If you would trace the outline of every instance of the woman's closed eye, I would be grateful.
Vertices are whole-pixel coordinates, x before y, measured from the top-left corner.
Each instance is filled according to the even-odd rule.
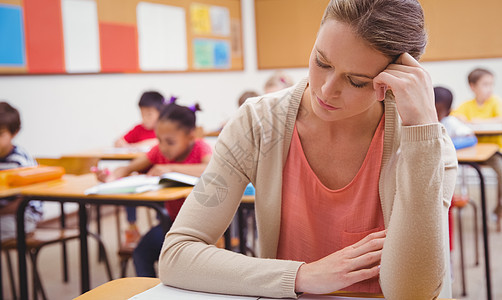
[[[348,80],[351,85],[357,88],[362,88],[368,85],[370,83],[368,82],[364,82],[356,81],[353,79],[349,77],[348,76]]]
[[[317,56],[315,59],[315,61],[316,65],[321,68],[326,69],[332,68],[331,67],[331,66],[322,62],[322,60],[321,62]]]

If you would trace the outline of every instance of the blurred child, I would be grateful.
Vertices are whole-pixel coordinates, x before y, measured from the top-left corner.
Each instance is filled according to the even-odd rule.
[[[138,103],[140,110],[142,119],[142,123],[137,125],[126,134],[115,142],[115,147],[143,147],[150,148],[157,144],[157,140],[154,128],[159,115],[165,104],[165,99],[161,94],[155,91],[148,91],[143,93]],[[141,236],[136,225],[136,207],[126,206],[126,212],[129,225],[125,232],[125,237],[126,243],[135,243]]]
[[[264,90],[265,94],[271,93],[277,91],[278,91],[291,86],[295,83],[291,77],[279,69],[278,71],[274,72],[271,76],[266,82],[264,86]]]
[[[255,97],[259,96],[259,94],[254,91],[250,90],[249,90],[242,93],[238,100],[238,104],[239,108],[248,98]]]
[[[6,102],[0,102],[0,170],[4,170],[22,167],[28,167],[37,165],[36,161],[22,148],[12,143],[13,138],[17,135],[21,127],[20,115],[17,109],[13,107]],[[20,202],[20,198],[10,200],[4,199],[0,199],[0,241],[11,239],[16,237],[16,216],[17,208]],[[42,203],[39,201],[30,201],[25,213],[25,229],[27,233],[32,232],[42,217]]]
[[[139,101],[139,106],[143,123],[137,125],[126,134],[115,142],[115,147],[149,147],[153,146],[157,143],[154,128],[160,112],[162,110],[165,101],[163,96],[159,93],[155,91],[149,91],[143,93]]]
[[[255,97],[259,96],[259,94],[254,91],[250,90],[247,90],[240,95],[238,99],[238,106],[240,107],[248,98]],[[218,129],[214,131],[208,132],[205,133],[206,136],[218,136],[221,131],[227,122],[228,121],[224,121]]]
[[[435,87],[434,89],[435,103],[438,119],[445,127],[454,144],[455,148],[458,149],[475,145],[478,142],[473,130],[457,118],[450,115],[453,99],[453,95],[449,89],[442,87]]]
[[[134,172],[140,172],[147,169],[147,175],[159,176],[168,172],[178,172],[200,177],[210,159],[212,152],[211,147],[202,140],[195,138],[196,119],[195,112],[200,110],[198,104],[190,108],[173,103],[163,109],[159,116],[155,129],[159,143],[146,154],[135,159],[127,166],[117,168],[110,174],[104,170],[98,170],[96,174],[100,181],[107,182],[126,176]],[[164,238],[165,233],[161,225],[158,225],[145,234],[134,251],[133,258],[138,276],[155,277],[154,263],[158,258]],[[165,206],[172,221],[175,219],[185,199],[180,199],[175,201],[166,201]]]
[[[473,123],[497,123],[502,122],[502,102],[497,97],[493,95],[494,78],[493,73],[485,69],[477,68],[468,74],[468,82],[471,89],[474,94],[475,98],[460,105],[457,109],[452,112],[452,115],[458,118],[464,122]],[[502,147],[502,136],[484,136],[479,138],[479,141],[485,143],[494,143]]]
[[[475,145],[477,141],[476,137],[472,129],[466,125],[454,116],[450,116],[451,107],[453,100],[453,96],[450,90],[443,87],[435,87],[434,90],[435,102],[438,118],[438,119],[445,127],[454,144],[456,149],[458,149]],[[497,219],[498,232],[500,229],[500,222],[502,215],[502,156],[496,154],[483,164],[490,167],[496,172],[498,184],[498,203],[493,213]]]

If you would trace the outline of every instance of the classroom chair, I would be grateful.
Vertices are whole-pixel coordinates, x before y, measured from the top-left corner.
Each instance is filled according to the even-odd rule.
[[[53,166],[60,166],[64,168],[66,174],[75,175],[81,175],[89,173],[92,167],[96,167],[98,164],[100,159],[98,157],[86,156],[63,156],[58,158],[45,158],[41,157],[36,159],[38,164],[42,165]],[[97,234],[101,236],[101,220],[100,205],[95,205],[96,211]],[[98,252],[98,261],[103,261],[103,253],[99,247]],[[63,256],[66,257],[65,243],[62,244],[63,250]]]
[[[120,277],[122,278],[126,277],[128,262],[132,257],[136,244],[129,244],[122,241],[122,232],[121,219],[125,219],[125,216],[121,216],[120,211],[125,207],[116,206],[115,211],[116,224],[117,232],[117,244],[119,247],[118,252],[120,267]],[[150,209],[145,209],[147,222],[148,222],[148,228],[153,228],[153,223]]]
[[[26,239],[27,253],[31,261],[32,269],[33,295],[33,299],[38,299],[38,294],[45,300],[47,297],[43,288],[38,270],[37,263],[38,254],[43,247],[54,244],[59,243],[65,244],[67,241],[80,238],[79,230],[75,228],[65,228],[64,223],[64,214],[62,211],[61,228],[49,228],[37,227],[33,233],[28,234]],[[3,242],[1,246],[6,258],[7,266],[9,273],[9,278],[13,297],[17,300],[17,295],[14,280],[14,275],[9,251],[17,251],[17,243],[16,239],[10,239]],[[103,243],[99,236],[89,231],[89,235],[95,239],[98,243],[99,247],[104,254],[104,262],[109,280],[113,279],[109,262],[106,255],[106,251]],[[63,281],[68,283],[68,276],[66,252],[66,247],[63,247],[62,263],[63,265]],[[63,203],[60,208],[63,209]]]
[[[476,203],[469,198],[466,184],[465,183],[465,169],[461,169],[461,176],[460,187],[461,193],[453,195],[449,213],[450,237],[450,250],[452,250],[453,244],[454,229],[455,227],[453,223],[453,210],[457,210],[457,222],[460,260],[462,291],[461,295],[466,296],[465,263],[463,236],[462,214],[464,209],[468,204],[473,208],[474,222],[474,231],[475,241],[474,245],[475,249],[475,265],[479,266],[478,223],[478,211]]]

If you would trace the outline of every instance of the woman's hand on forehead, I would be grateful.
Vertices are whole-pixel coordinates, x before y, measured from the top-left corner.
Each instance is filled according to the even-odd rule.
[[[382,92],[389,88],[394,93],[398,111],[405,126],[422,125],[436,123],[438,122],[437,115],[435,110],[434,97],[430,75],[409,53],[403,53],[395,62],[388,65],[386,69],[376,76],[373,80],[373,86],[376,91],[377,98],[382,99]]]

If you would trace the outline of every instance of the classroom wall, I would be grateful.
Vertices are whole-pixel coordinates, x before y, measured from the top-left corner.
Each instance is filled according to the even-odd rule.
[[[134,124],[140,121],[140,117],[137,102],[142,92],[148,90],[158,90],[167,97],[172,94],[180,97],[179,104],[190,104],[199,102],[204,111],[198,113],[198,124],[209,130],[216,129],[237,110],[237,98],[246,89],[253,89],[260,92],[272,70],[257,70],[254,16],[254,0],[241,0],[242,10],[242,23],[245,63],[244,71],[197,73],[156,74],[121,74],[29,76],[0,76],[0,99],[7,100],[21,111],[23,127],[15,142],[25,147],[35,156],[54,156],[112,145],[113,140],[125,132]],[[502,58],[493,59],[435,62],[424,63],[425,68],[430,72],[434,84],[441,84],[453,90],[455,98],[454,106],[471,97],[466,78],[469,71],[478,66],[486,67],[497,73],[495,93],[502,97]],[[296,81],[307,75],[308,69],[288,69],[287,71]]]

